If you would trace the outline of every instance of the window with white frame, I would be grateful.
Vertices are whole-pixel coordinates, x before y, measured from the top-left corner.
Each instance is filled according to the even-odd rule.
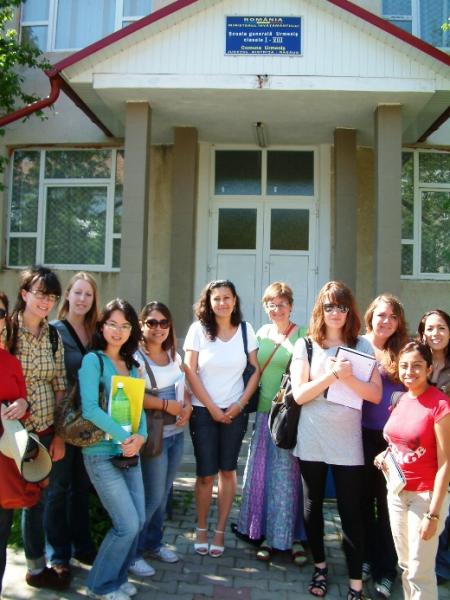
[[[21,267],[37,263],[60,268],[80,268],[94,270],[117,270],[120,265],[121,223],[123,190],[124,150],[98,149],[20,149],[13,152],[11,173],[8,249],[8,267]]]
[[[450,37],[449,32],[442,30],[442,24],[447,22],[450,12],[450,0],[383,0],[383,17],[388,20],[393,24],[409,32],[436,47],[441,48],[446,48],[450,47]]]
[[[44,51],[63,51],[80,49],[94,42],[140,18],[150,13],[152,9],[152,0],[24,0],[22,4],[21,19],[21,33],[22,39]]]
[[[450,279],[450,152],[419,151],[415,150],[402,152],[402,277],[413,278]]]

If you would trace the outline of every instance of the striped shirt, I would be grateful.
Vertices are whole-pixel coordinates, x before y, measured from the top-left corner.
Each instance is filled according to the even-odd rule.
[[[53,425],[55,405],[55,392],[64,391],[66,387],[63,343],[59,337],[58,348],[54,357],[49,335],[49,328],[47,320],[42,321],[41,331],[37,337],[26,328],[23,323],[23,316],[19,312],[18,319],[19,324],[16,355],[21,362],[25,378],[27,391],[27,398],[30,404],[30,415],[25,423],[27,430],[39,432],[45,431]]]

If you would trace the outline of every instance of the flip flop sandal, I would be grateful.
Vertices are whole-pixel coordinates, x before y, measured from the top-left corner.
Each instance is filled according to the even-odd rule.
[[[292,560],[295,565],[301,567],[308,563],[308,558],[307,554],[304,549],[302,543],[297,542],[292,545]]]
[[[269,545],[262,544],[256,554],[256,559],[263,562],[268,562],[271,560],[272,556],[272,549]]]

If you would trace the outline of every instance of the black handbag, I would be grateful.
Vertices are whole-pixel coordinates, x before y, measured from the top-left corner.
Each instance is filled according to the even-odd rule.
[[[244,370],[242,375],[245,389],[247,385],[249,380],[256,370],[255,366],[250,363],[248,359],[248,352],[247,331],[246,322],[242,320],[241,324],[244,349],[246,355],[247,361],[246,366]],[[244,408],[244,412],[248,414],[254,412],[256,412],[259,400],[259,389],[257,388]]]
[[[301,408],[301,406],[295,402],[292,392],[290,373],[291,355],[281,380],[280,387],[272,402],[271,410],[269,415],[268,424],[273,442],[277,447],[284,449],[291,449],[295,447],[297,439],[297,431]],[[312,343],[309,337],[304,338],[307,351],[309,365],[311,365],[312,355]]]

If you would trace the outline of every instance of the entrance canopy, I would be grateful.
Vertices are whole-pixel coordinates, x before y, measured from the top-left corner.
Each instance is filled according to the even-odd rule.
[[[450,105],[450,57],[346,0],[251,0],[246,5],[244,15],[241,0],[180,0],[56,64],[52,72],[59,73],[95,114],[117,137],[124,137],[126,105],[130,102],[146,102],[152,107],[152,143],[171,143],[173,127],[195,127],[200,140],[219,143],[248,143],[254,141],[254,123],[264,122],[269,144],[316,143],[332,143],[334,130],[339,127],[357,129],[359,143],[371,145],[373,141],[373,115],[378,105],[402,105],[402,143],[414,143]],[[230,15],[250,16],[294,16],[300,18],[301,49],[299,55],[232,55],[226,53],[226,18]]]

